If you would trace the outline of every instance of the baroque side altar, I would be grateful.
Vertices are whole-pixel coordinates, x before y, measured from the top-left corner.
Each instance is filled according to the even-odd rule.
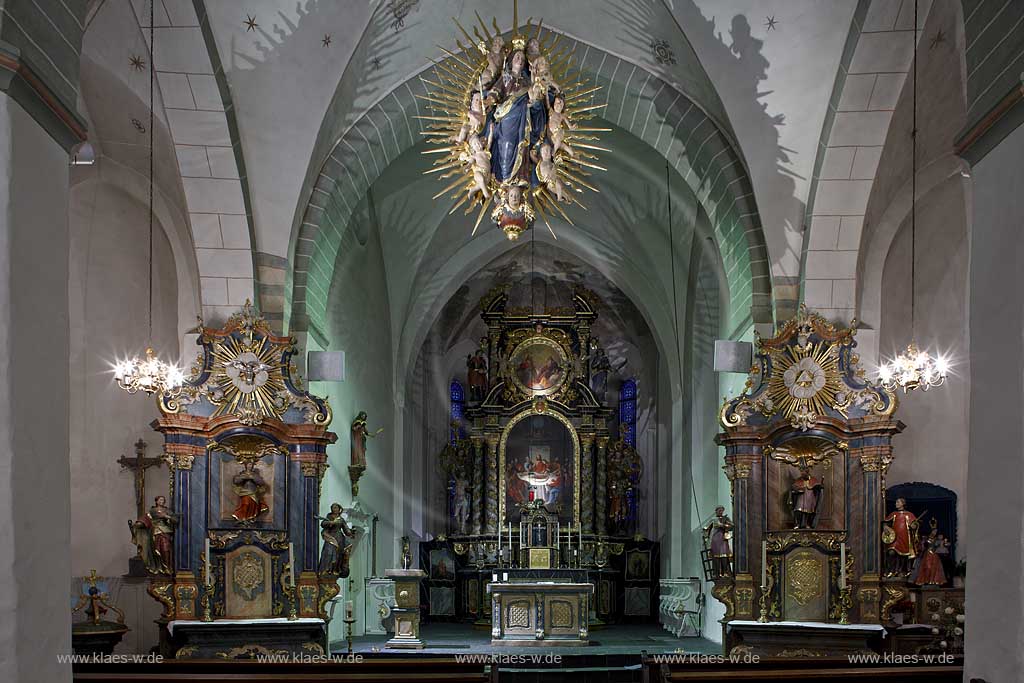
[[[882,538],[885,476],[893,457],[891,438],[905,427],[895,416],[897,401],[895,394],[866,380],[855,351],[854,329],[838,328],[801,306],[799,314],[770,339],[757,339],[756,357],[744,393],[724,404],[720,414],[723,431],[715,441],[726,449],[724,467],[732,490],[732,560],[715,573],[713,596],[724,604],[723,635],[727,650],[752,651],[762,656],[792,656],[793,647],[808,649],[810,641],[796,627],[789,633],[782,623],[818,628],[827,623],[840,640],[820,645],[824,656],[873,647],[892,606],[906,595],[905,584],[885,578]]]
[[[220,330],[202,328],[198,341],[201,351],[183,389],[157,397],[161,415],[152,425],[164,436],[164,453],[171,471],[162,543],[170,556],[148,564],[151,576],[148,593],[162,603],[161,650],[166,657],[245,657],[265,651],[324,653],[328,602],[339,593],[338,577],[347,575],[346,530],[339,508],[320,519],[321,482],[327,467],[326,447],[337,439],[328,429],[333,414],[326,401],[303,390],[291,362],[296,350],[293,338],[273,336],[267,323],[248,304]],[[320,537],[325,537],[326,560],[321,556]]]

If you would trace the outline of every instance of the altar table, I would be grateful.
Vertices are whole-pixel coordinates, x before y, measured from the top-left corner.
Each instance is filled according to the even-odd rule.
[[[520,647],[537,646],[588,646],[588,618],[594,590],[594,584],[544,581],[517,581],[505,583],[491,582],[486,587],[491,597],[492,615],[492,645]]]

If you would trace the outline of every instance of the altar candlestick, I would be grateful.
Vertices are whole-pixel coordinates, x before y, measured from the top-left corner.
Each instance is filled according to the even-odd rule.
[[[841,590],[846,588],[846,545],[844,541],[841,545],[840,572],[839,588]]]
[[[764,589],[767,585],[767,542],[762,540],[761,577],[761,588]]]
[[[205,569],[206,577],[206,585],[211,586],[213,582],[212,579],[212,567],[210,553],[210,538],[205,538],[205,559],[206,565]]]
[[[290,586],[295,587],[294,566],[294,544],[290,542],[289,545],[289,570]]]

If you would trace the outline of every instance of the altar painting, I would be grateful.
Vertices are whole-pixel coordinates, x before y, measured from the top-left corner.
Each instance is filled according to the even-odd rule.
[[[518,522],[520,518],[519,506],[537,500],[543,502],[548,510],[557,514],[564,524],[573,524],[575,503],[574,484],[575,453],[573,436],[560,421],[549,415],[538,414],[529,416],[515,424],[510,431],[505,445],[504,472],[505,512],[507,521]]]
[[[542,396],[551,394],[558,390],[566,378],[567,365],[563,349],[556,343],[544,338],[533,338],[520,345],[512,355],[513,378],[522,390],[535,396]]]

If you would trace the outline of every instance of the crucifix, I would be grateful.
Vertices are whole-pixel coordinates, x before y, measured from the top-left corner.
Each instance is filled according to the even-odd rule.
[[[158,457],[145,457],[146,443],[140,438],[135,444],[135,458],[129,458],[123,454],[117,461],[123,469],[132,470],[134,474],[135,495],[137,508],[137,519],[143,518],[145,514],[145,469],[162,464],[164,460]]]

